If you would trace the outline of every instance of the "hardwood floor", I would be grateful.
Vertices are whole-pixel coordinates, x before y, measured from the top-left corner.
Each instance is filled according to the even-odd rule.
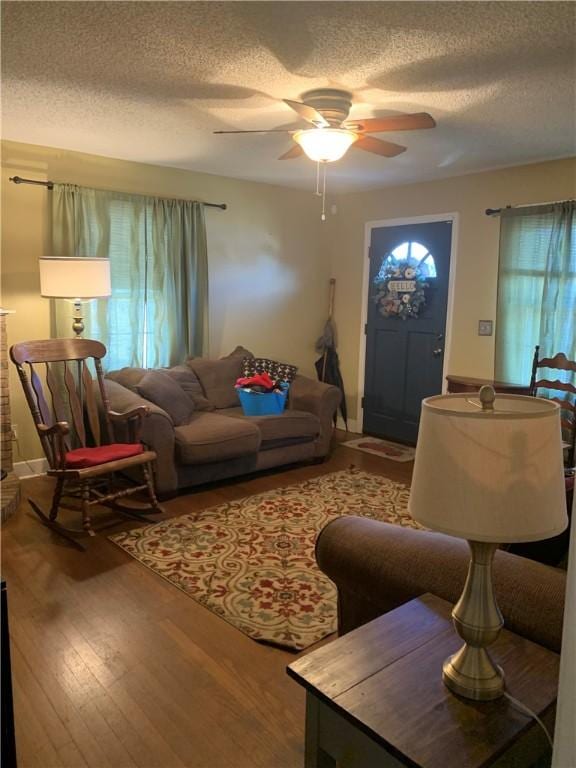
[[[286,675],[285,667],[298,656],[253,641],[128,556],[102,534],[90,540],[86,553],[78,552],[41,525],[24,501],[16,514],[2,528],[2,574],[8,586],[17,745],[19,768],[180,768],[296,768],[303,765],[304,691]],[[353,465],[409,483],[413,463],[398,463],[337,445],[331,458],[321,465],[308,465],[225,483],[181,496],[164,504],[171,516],[286,485]],[[34,478],[23,482],[23,498],[30,496],[47,508],[52,486],[48,478]],[[132,523],[123,521],[106,533],[127,528]]]

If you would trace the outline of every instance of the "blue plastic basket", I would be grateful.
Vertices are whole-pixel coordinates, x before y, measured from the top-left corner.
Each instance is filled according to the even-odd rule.
[[[240,388],[236,389],[243,409],[244,415],[249,416],[273,415],[282,413],[285,408],[288,391],[288,385],[287,385],[282,393],[262,393],[254,392]]]

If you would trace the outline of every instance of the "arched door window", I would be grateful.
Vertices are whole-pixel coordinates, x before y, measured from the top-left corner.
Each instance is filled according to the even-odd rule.
[[[383,261],[379,272],[376,278],[376,282],[383,280],[385,276],[390,260],[394,259],[400,262],[410,260],[417,262],[423,278],[436,278],[437,274],[435,262],[434,258],[425,246],[415,240],[409,242],[405,242],[396,247]]]

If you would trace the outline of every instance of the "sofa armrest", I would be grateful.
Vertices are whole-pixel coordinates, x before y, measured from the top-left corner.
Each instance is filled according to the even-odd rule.
[[[298,374],[290,385],[289,404],[290,409],[305,411],[316,415],[320,421],[320,434],[316,442],[316,457],[322,457],[328,455],[332,436],[334,415],[341,401],[341,391],[336,387]]]
[[[125,413],[143,405],[148,408],[148,415],[143,418],[140,435],[140,439],[156,453],[155,472],[155,484],[157,492],[162,498],[176,493],[178,485],[175,464],[175,452],[174,425],[169,415],[158,406],[112,380],[105,378],[105,387],[111,410],[120,413]],[[114,439],[118,441],[126,441],[128,437],[125,423],[113,421]]]
[[[462,591],[470,557],[467,541],[442,534],[412,529],[365,518],[345,516],[329,523],[321,532],[317,540],[316,555],[319,566],[338,586],[339,632],[344,633],[424,593],[429,592],[452,603],[457,601]],[[560,651],[566,577],[564,571],[499,550],[494,558],[494,585],[498,603],[509,629],[556,652]]]

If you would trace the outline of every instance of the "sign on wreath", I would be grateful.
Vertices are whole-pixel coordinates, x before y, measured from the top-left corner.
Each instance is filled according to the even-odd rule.
[[[425,304],[426,297],[425,290],[429,286],[418,261],[412,258],[399,260],[390,255],[385,261],[384,266],[374,281],[376,292],[372,298],[377,303],[379,313],[385,317],[399,317],[403,319],[418,317]]]

